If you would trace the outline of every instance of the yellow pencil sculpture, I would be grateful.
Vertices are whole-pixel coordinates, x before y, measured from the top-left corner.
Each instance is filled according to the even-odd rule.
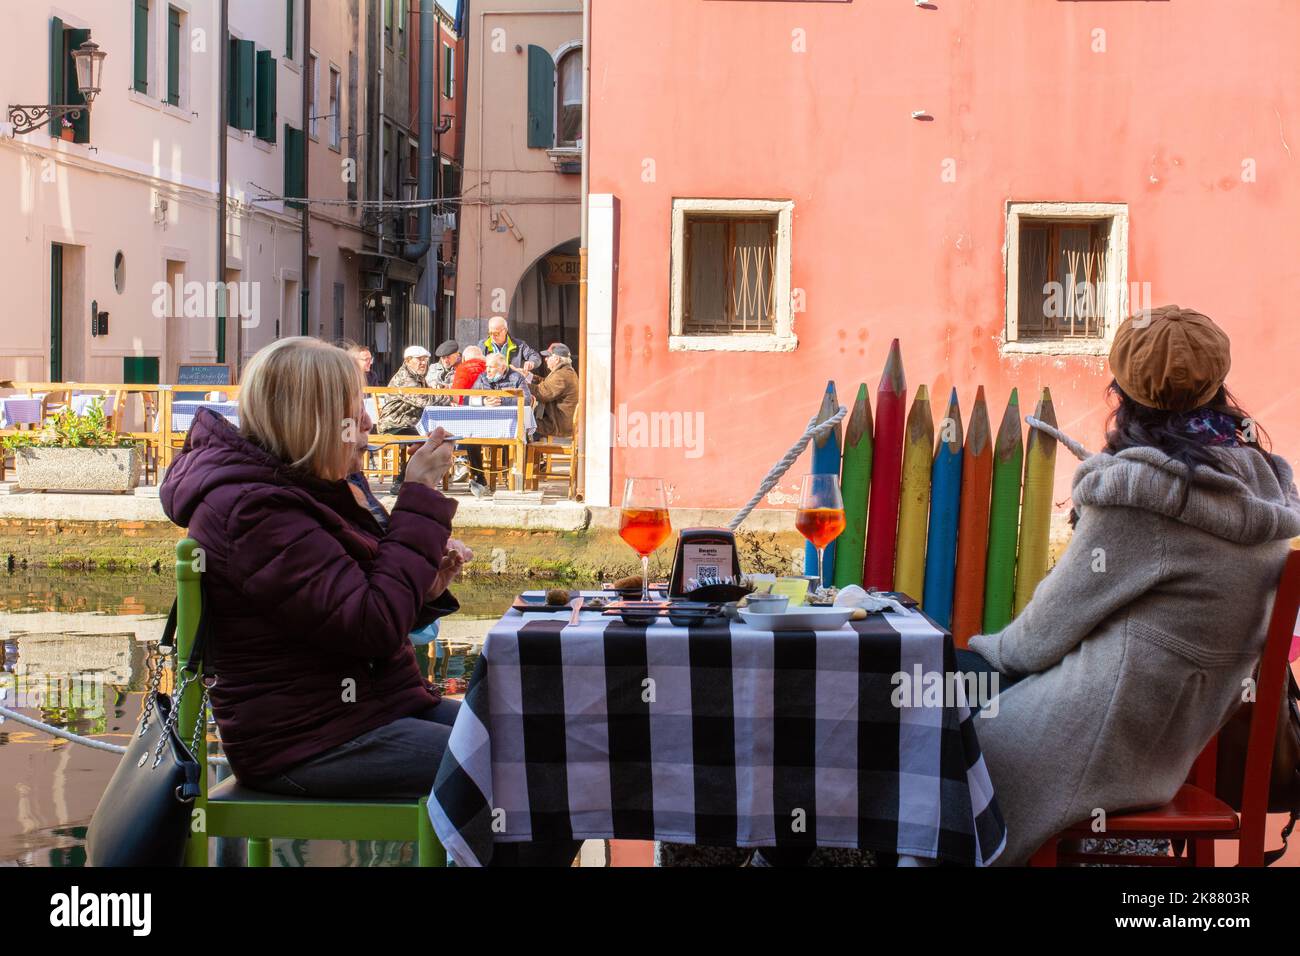
[[[1047,573],[1055,458],[1057,443],[1056,439],[1036,428],[1030,428],[1026,444],[1019,543],[1013,612],[1018,615],[1028,602],[1038,584]],[[1044,388],[1034,416],[1054,428],[1057,423],[1049,389]]]
[[[919,602],[923,600],[925,560],[934,436],[934,426],[926,385],[920,385],[917,390],[905,427],[895,573],[894,590],[905,594]]]

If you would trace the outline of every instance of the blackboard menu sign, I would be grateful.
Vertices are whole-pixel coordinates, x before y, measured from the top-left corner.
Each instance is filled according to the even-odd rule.
[[[213,388],[231,384],[231,367],[226,364],[179,364],[177,374],[176,386],[187,385],[206,386],[203,390],[195,391],[175,389],[173,398],[181,400],[200,400]]]
[[[232,384],[230,366],[226,364],[180,364],[178,368],[177,385],[194,385],[213,386],[228,385]]]

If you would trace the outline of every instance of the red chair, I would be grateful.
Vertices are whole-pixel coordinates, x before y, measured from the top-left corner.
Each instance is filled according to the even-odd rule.
[[[1263,866],[1268,792],[1281,697],[1285,690],[1288,655],[1300,608],[1300,551],[1289,553],[1278,587],[1259,672],[1256,701],[1251,718],[1240,818],[1230,806],[1215,797],[1216,735],[1197,759],[1187,783],[1183,784],[1170,803],[1155,809],[1107,815],[1105,833],[1092,832],[1090,821],[1082,821],[1050,838],[1031,858],[1029,865],[1043,867],[1083,863],[1100,863],[1157,866],[1214,866],[1215,840],[1237,840],[1239,866]],[[1058,846],[1063,841],[1080,841],[1090,839],[1170,839],[1175,855],[1163,856],[1087,853]]]

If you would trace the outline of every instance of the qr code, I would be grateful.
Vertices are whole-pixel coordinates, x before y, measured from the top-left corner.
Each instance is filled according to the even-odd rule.
[[[697,577],[702,578],[715,578],[719,576],[719,565],[699,565],[697,569]]]

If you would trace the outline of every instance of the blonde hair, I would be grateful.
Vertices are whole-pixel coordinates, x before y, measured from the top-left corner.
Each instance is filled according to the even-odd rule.
[[[327,480],[345,479],[357,447],[346,439],[349,421],[355,431],[364,384],[358,366],[345,351],[315,338],[293,337],[277,341],[256,352],[244,370],[239,398],[240,432],[291,466]]]

